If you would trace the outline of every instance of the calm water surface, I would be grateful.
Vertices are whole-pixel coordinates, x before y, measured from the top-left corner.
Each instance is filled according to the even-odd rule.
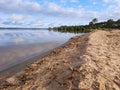
[[[63,33],[57,32],[46,30],[0,30],[0,46],[15,45],[28,44],[39,43],[52,42],[56,42],[65,41],[69,39],[71,37],[75,36],[75,34],[67,33]]]
[[[22,62],[26,60],[25,58],[31,57],[30,58],[33,56],[42,54],[46,52],[63,44],[68,41],[71,37],[76,36],[76,34],[68,33],[63,33],[57,32],[46,30],[0,30],[0,71],[1,71],[12,66]]]

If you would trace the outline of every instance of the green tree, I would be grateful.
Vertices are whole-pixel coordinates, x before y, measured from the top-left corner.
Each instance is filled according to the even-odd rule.
[[[113,19],[111,19],[107,20],[107,21],[106,25],[107,23],[107,28],[113,28],[114,27],[114,23],[115,23]]]
[[[96,26],[96,22],[97,24],[98,20],[99,19],[95,18],[90,22],[89,23],[89,27],[88,25],[89,29],[96,29],[97,27]]]
[[[98,22],[98,20],[99,19],[95,18],[92,20],[93,24],[94,24]]]
[[[114,22],[114,20],[113,19],[109,19],[108,21],[107,19],[107,23],[113,24]]]
[[[119,19],[115,22],[118,24],[120,24],[120,19]]]

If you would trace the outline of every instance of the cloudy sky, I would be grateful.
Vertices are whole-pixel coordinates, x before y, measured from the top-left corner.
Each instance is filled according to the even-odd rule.
[[[116,20],[120,18],[120,0],[0,0],[0,27],[50,27],[64,25],[77,25],[86,24],[94,18],[98,18],[99,21],[104,21],[111,18],[112,19]]]

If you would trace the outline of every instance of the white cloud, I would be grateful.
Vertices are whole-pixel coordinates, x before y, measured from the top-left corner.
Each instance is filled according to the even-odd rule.
[[[10,21],[21,22],[23,21],[31,18],[31,16],[27,15],[29,16],[18,15],[14,14],[12,15],[8,18]]]
[[[41,7],[40,4],[33,2],[28,1],[16,0],[0,0],[0,13],[4,13],[9,14],[7,13],[11,14],[13,13],[17,14],[21,14],[36,15],[40,15],[53,16],[60,17],[58,16],[62,17],[66,17],[67,14],[69,17],[74,17],[72,16],[77,17],[75,16],[79,17],[81,14],[81,10],[76,10],[72,8],[63,8],[54,3],[49,3],[45,6]]]
[[[77,9],[77,10],[73,8],[65,8],[61,7],[54,3],[48,3],[47,7],[46,5],[46,9],[47,10],[43,9],[43,13],[49,15],[50,16],[62,18],[77,18],[75,17],[80,18],[82,14],[82,7],[81,9]]]
[[[39,19],[37,19],[33,21],[32,20],[31,25],[39,25],[43,24],[43,20]]]
[[[115,5],[120,6],[120,0],[103,0],[103,2],[107,3],[111,3],[111,5]]]
[[[2,22],[2,24],[7,25],[26,25],[28,23],[26,23],[29,19],[33,18],[29,15],[24,16],[26,15],[22,15],[12,14],[12,15],[7,18],[7,19]]]
[[[2,17],[1,19],[0,17],[0,24],[3,20]]]
[[[79,1],[77,0],[70,0],[70,2],[71,2],[75,3]]]
[[[8,13],[6,14],[11,13],[28,13],[26,14],[31,13],[38,12],[40,9],[40,5],[38,3],[34,2],[19,0],[0,0],[0,9],[1,13]]]
[[[80,0],[60,0],[61,3],[66,4],[67,2],[76,3]]]
[[[111,0],[103,0],[103,2],[107,3]]]
[[[109,0],[110,5],[109,5],[107,9],[104,9],[106,10],[102,12],[104,12],[102,16],[103,16],[103,18],[111,19],[109,18],[115,19],[119,19],[120,17],[120,0]]]
[[[96,5],[98,3],[95,1],[94,0],[93,5]]]
[[[61,3],[66,4],[67,0],[60,0]]]
[[[115,18],[114,14],[119,13],[120,7],[118,3],[120,3],[120,1],[118,0],[111,1],[114,2],[114,5],[109,6],[109,8],[105,9],[103,9],[105,10],[100,12],[94,11],[84,10],[83,7],[77,8],[79,9],[73,8],[68,8],[62,7],[54,3],[47,3],[46,6],[42,6],[36,2],[27,1],[19,0],[0,0],[0,12],[7,13],[7,14],[10,13],[12,14],[13,13],[23,14],[39,16],[43,15],[45,16],[61,18],[70,19],[72,20],[76,18],[81,20],[85,19],[86,21],[86,19],[90,20],[91,19],[95,16],[103,18],[107,16],[106,15],[107,13],[109,18],[109,13],[111,13]],[[10,17],[10,20],[18,21],[22,20],[21,21],[27,17],[13,15],[13,16]],[[79,0],[70,0],[70,2],[76,2]],[[63,2],[67,2],[69,0],[60,0]],[[112,0],[104,0],[104,2],[109,2]],[[114,10],[112,12],[112,14],[110,10]]]
[[[70,23],[75,22],[82,22],[86,21],[87,22],[96,17],[97,18],[101,20],[105,20],[111,18],[116,19],[120,18],[120,0],[102,0],[106,3],[105,4],[107,3],[108,7],[101,11],[95,11],[87,9],[87,10],[82,6],[80,4],[80,8],[78,5],[78,8],[67,7],[63,7],[55,3],[46,2],[48,3],[44,5],[40,5],[39,3],[30,1],[31,0],[25,0],[27,1],[21,0],[0,0],[0,13],[4,14],[11,15],[7,20],[2,20],[4,21],[3,24],[4,24],[27,25],[26,21],[29,19],[31,19],[31,21],[29,23],[32,25],[43,25],[43,19],[52,18],[47,24],[53,23],[55,18],[56,18],[58,23],[62,23],[62,21],[66,22],[69,21]],[[73,3],[80,1],[78,0],[61,0],[62,3],[72,2]],[[44,18],[36,20],[34,20],[32,16],[31,18],[30,15],[39,18],[44,17]],[[93,4],[98,4],[97,0],[92,0],[94,1]],[[61,22],[58,21],[62,20],[61,21]]]

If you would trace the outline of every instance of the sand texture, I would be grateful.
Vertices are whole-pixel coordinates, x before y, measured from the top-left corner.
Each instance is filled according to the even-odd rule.
[[[71,38],[67,44],[54,50],[50,53],[44,56],[43,58],[39,59],[35,62],[26,67],[26,69],[16,74],[0,83],[0,90],[120,90],[120,30],[115,30],[113,31],[97,31],[85,34],[84,35]]]

